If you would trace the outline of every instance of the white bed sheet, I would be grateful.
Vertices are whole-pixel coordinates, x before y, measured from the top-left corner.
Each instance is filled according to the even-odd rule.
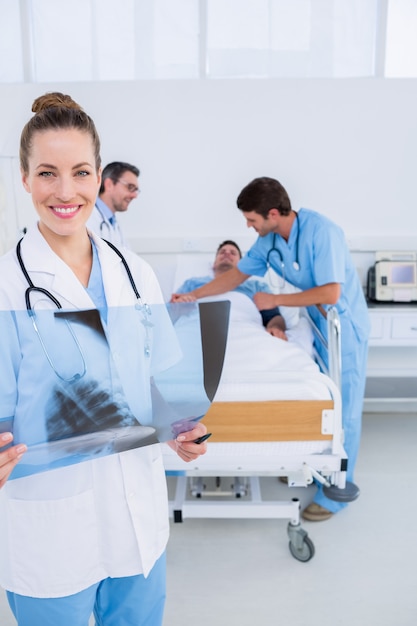
[[[258,311],[252,300],[240,292],[229,292],[220,296],[207,298],[202,301],[230,300],[231,306],[229,329],[224,364],[221,379],[214,400],[219,401],[299,400],[304,399],[329,399],[331,395],[318,366],[312,358],[313,335],[307,320],[302,317],[292,329],[287,331],[288,341],[273,337],[264,328]]]

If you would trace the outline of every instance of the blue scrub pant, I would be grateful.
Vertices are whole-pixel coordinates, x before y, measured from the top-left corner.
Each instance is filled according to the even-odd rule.
[[[342,420],[344,432],[344,447],[348,457],[347,481],[354,482],[354,470],[359,449],[362,425],[363,402],[365,389],[368,348],[367,341],[356,344],[355,352],[346,356],[342,355]],[[334,513],[346,507],[348,503],[331,500],[324,495],[322,485],[318,485],[318,490],[313,501]]]
[[[19,626],[88,626],[90,617],[93,613],[96,621],[96,626],[162,626],[166,589],[166,557],[164,553],[154,566],[147,578],[141,575],[119,578],[108,578],[76,594],[59,598],[34,598],[7,592],[8,601]]]

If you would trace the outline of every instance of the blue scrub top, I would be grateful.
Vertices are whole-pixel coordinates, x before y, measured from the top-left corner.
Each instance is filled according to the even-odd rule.
[[[275,238],[275,247],[282,254],[283,268],[279,254],[273,251],[269,255],[269,265],[287,281],[303,291],[314,287],[336,282],[341,284],[341,295],[336,306],[342,323],[343,350],[344,354],[354,351],[356,342],[367,341],[369,335],[370,325],[366,302],[357,271],[352,261],[343,230],[328,218],[314,211],[307,209],[299,209],[298,220],[294,221],[288,242],[277,234]],[[263,276],[268,268],[267,256],[273,245],[273,232],[263,237],[259,237],[247,253],[238,263],[239,270],[246,274]],[[327,336],[327,322],[316,306],[311,306],[307,309],[323,333]],[[293,265],[297,261],[300,269],[295,269]],[[324,310],[328,308],[327,304],[323,306]]]
[[[86,290],[103,318],[107,323],[107,304],[103,282],[100,262],[96,245],[92,239],[90,239],[92,247],[93,255],[92,267],[88,284]]]

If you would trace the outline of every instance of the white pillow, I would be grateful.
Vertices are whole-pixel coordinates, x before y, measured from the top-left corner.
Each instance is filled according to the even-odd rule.
[[[214,258],[214,254],[202,253],[185,253],[176,255],[176,267],[174,276],[173,293],[189,278],[202,276],[213,275],[212,266]]]

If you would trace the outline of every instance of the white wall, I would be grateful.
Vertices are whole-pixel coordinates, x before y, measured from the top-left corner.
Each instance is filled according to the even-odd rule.
[[[75,83],[39,85],[0,85],[0,157],[17,157],[20,130],[29,117],[33,99],[46,91],[61,90],[72,95],[94,119],[101,135],[103,161],[128,160],[140,166],[142,192],[122,221],[135,249],[146,254],[178,252],[191,248],[195,251],[212,251],[220,238],[233,237],[245,248],[254,240],[254,234],[248,231],[235,202],[240,189],[254,177],[266,175],[278,178],[288,190],[294,207],[305,206],[326,214],[343,227],[353,250],[360,250],[362,255],[378,248],[417,249],[416,173],[417,161],[417,80],[351,79],[339,80],[300,79],[183,81],[148,81],[125,83]],[[19,230],[35,217],[28,197],[21,191],[17,161],[1,158],[0,163],[0,198],[5,195],[7,242],[12,244]]]

